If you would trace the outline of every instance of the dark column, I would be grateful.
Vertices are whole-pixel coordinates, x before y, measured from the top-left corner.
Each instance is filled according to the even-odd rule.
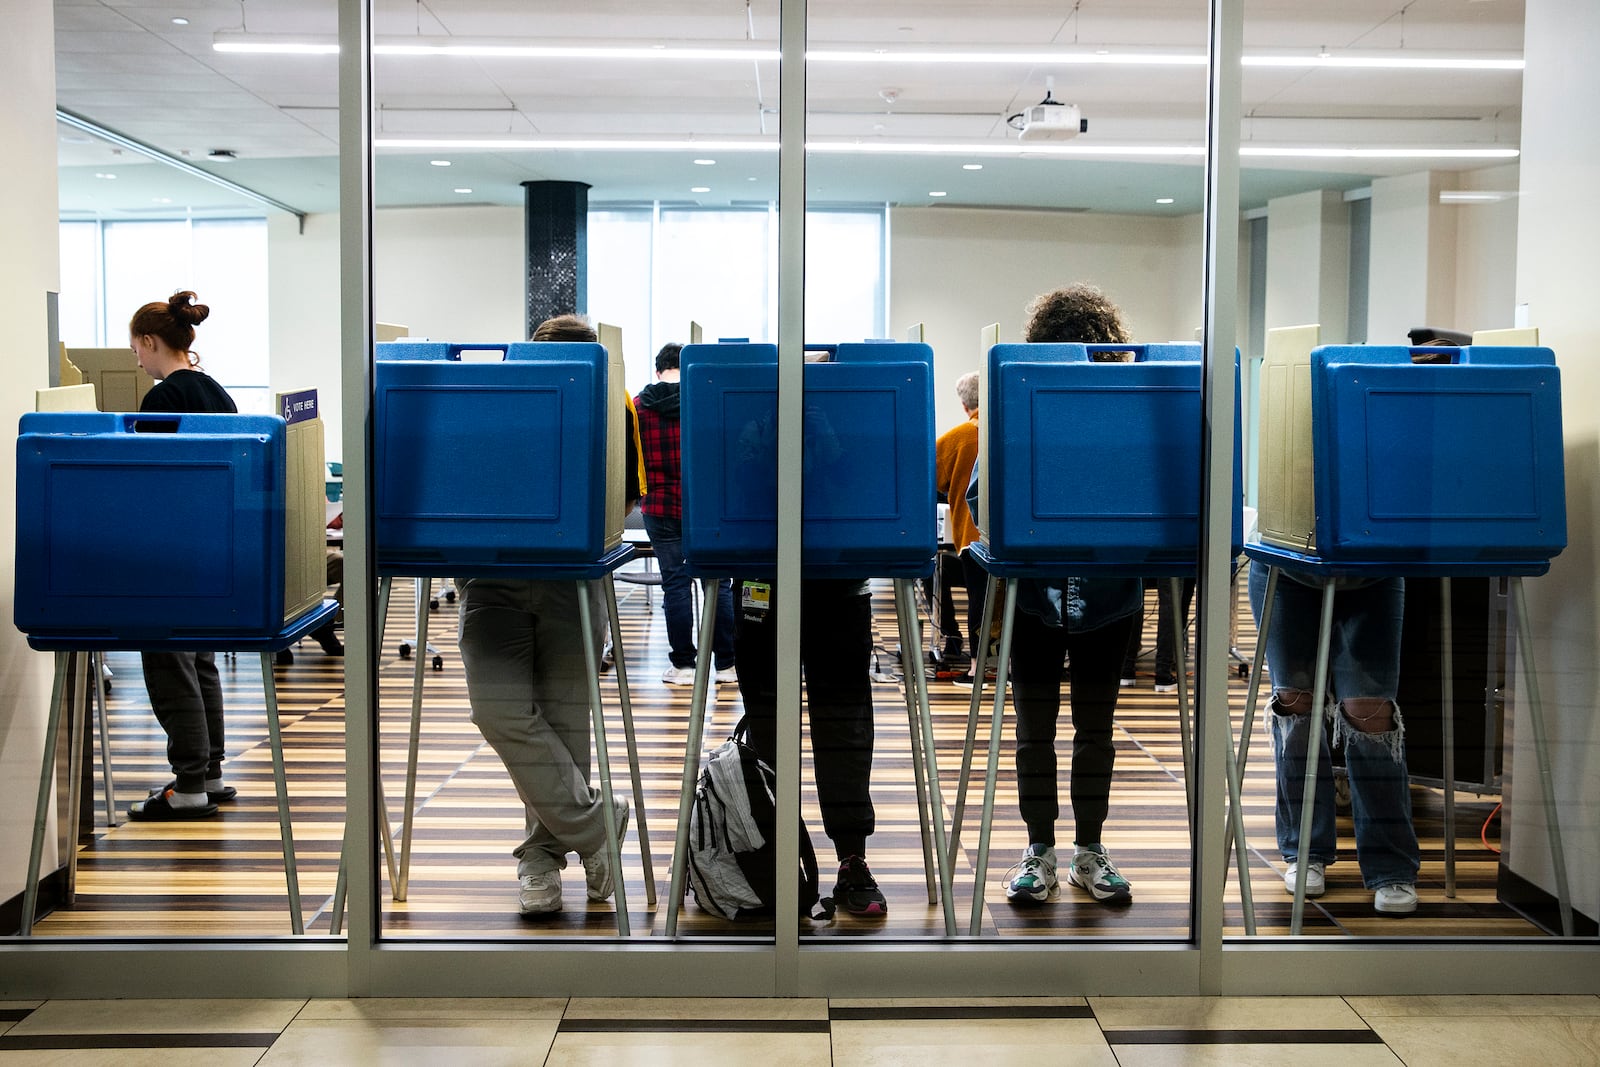
[[[526,309],[527,335],[542,321],[557,314],[586,313],[587,263],[587,183],[562,181],[529,181],[521,183],[525,189]]]

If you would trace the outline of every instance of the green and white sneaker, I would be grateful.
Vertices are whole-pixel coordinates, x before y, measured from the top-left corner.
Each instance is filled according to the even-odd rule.
[[[1101,845],[1077,846],[1068,871],[1068,880],[1074,885],[1086,890],[1098,902],[1110,904],[1129,904],[1132,898],[1130,883],[1120,874]]]
[[[1019,863],[1013,868],[1017,873],[1007,882],[1006,899],[1015,903],[1030,904],[1043,903],[1055,897],[1059,891],[1057,868],[1057,857],[1053,847],[1040,844],[1030,844]]]

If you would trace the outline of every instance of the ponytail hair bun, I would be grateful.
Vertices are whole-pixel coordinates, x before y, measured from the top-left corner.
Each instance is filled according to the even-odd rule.
[[[167,303],[167,308],[176,321],[192,327],[204,322],[209,315],[209,306],[202,304],[193,304],[196,294],[192,291],[181,291],[174,294]]]

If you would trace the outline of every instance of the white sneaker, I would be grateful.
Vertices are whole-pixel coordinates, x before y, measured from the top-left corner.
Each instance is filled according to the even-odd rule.
[[[614,890],[614,881],[607,846],[603,843],[597,851],[581,857],[585,872],[588,899],[597,902],[610,898]],[[629,819],[629,805],[626,797],[614,796],[613,801],[617,819],[619,844],[625,837]]]
[[[1308,866],[1306,880],[1306,898],[1320,897],[1326,892],[1325,871],[1325,863],[1313,861]],[[1292,894],[1296,885],[1298,863],[1290,863],[1284,877],[1286,889]]]
[[[736,684],[738,680],[736,669],[732,667],[716,670],[714,676],[716,683],[723,684]]]
[[[560,870],[537,873],[520,877],[519,900],[521,914],[526,915],[546,914],[560,911],[562,906],[562,888]]]
[[[695,678],[695,667],[669,667],[663,672],[662,681],[668,685],[685,686],[692,686]]]
[[[1418,902],[1418,897],[1414,885],[1402,883],[1379,887],[1374,894],[1374,906],[1376,911],[1386,914],[1403,915],[1415,912]]]
[[[1059,889],[1057,855],[1052,847],[1039,844],[1030,844],[1015,869],[1018,873],[1008,881],[1005,892],[1008,900],[1021,903],[1043,903],[1057,896]]]

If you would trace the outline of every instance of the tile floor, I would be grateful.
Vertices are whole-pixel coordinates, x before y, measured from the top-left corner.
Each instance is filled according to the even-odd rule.
[[[1362,1067],[1369,1064],[1454,1067],[1471,1063],[1548,1067],[1600,1063],[1600,996],[1540,996],[1221,998],[1004,998],[956,1000],[566,999],[214,1000],[0,1001],[0,1064],[223,1065],[465,1064],[598,1065],[748,1064],[967,1067],[977,1061],[1144,1067],[1173,1064]]]

